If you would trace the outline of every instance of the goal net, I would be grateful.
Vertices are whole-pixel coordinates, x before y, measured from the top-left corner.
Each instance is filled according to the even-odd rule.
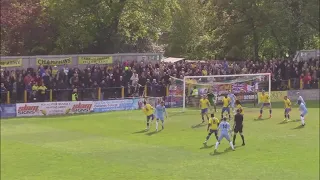
[[[247,107],[254,107],[258,102],[258,92],[263,90],[270,94],[271,88],[271,73],[262,73],[260,74],[247,74],[227,75],[205,76],[185,76],[184,79],[178,79],[171,76],[171,84],[169,88],[169,94],[168,101],[172,103],[175,102],[182,102],[181,106],[183,111],[187,109],[199,109],[199,101],[202,95],[206,95],[211,92],[216,96],[215,102],[217,106],[222,106],[222,98],[230,92],[235,95],[237,99],[241,102],[241,104]]]

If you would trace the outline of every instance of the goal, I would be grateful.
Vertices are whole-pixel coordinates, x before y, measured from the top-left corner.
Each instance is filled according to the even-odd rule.
[[[183,112],[188,109],[198,109],[201,96],[211,92],[217,97],[216,102],[217,106],[222,105],[221,100],[224,96],[229,94],[229,91],[236,95],[237,99],[240,100],[241,104],[244,104],[248,107],[254,107],[258,102],[258,92],[263,90],[270,94],[271,90],[271,73],[261,73],[259,74],[246,74],[224,75],[202,76],[186,76],[182,79],[179,79],[171,77],[172,81],[171,85],[169,89],[169,93],[172,97],[177,98],[181,97],[182,101],[182,110]]]

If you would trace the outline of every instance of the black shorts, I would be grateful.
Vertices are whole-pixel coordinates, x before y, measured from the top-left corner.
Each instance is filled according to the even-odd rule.
[[[210,129],[209,133],[212,134],[214,133],[216,135],[219,133],[217,132],[219,131],[215,130]]]
[[[243,131],[243,126],[236,126],[234,130],[234,133],[239,133],[237,132],[242,133]]]

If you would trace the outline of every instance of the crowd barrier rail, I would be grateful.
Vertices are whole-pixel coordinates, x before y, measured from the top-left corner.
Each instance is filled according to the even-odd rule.
[[[78,100],[81,101],[96,101],[101,100],[120,99],[124,99],[130,97],[142,97],[140,96],[148,97],[146,96],[156,97],[169,96],[169,86],[158,85],[154,86],[150,85],[149,86],[140,86],[132,87],[134,86],[108,87],[86,88],[77,88]],[[63,89],[49,89],[44,91],[44,94],[40,91],[25,90],[19,91],[20,90],[14,91],[5,91],[1,92],[1,103],[6,104],[41,102],[67,101],[71,101],[72,97],[73,89],[69,88]]]
[[[15,104],[1,104],[0,109],[0,115],[1,119],[5,118],[18,117],[48,116],[57,115],[67,115],[85,113],[93,113],[114,111],[135,110],[141,109],[143,106],[143,101],[146,99],[151,105],[155,106],[160,100],[165,100],[166,108],[178,108],[182,107],[183,103],[183,96],[170,96],[164,97],[151,97],[143,98],[141,97],[125,99],[104,100],[100,101],[68,101],[46,102],[19,103]],[[271,102],[282,102],[284,96],[286,96],[293,101],[297,100],[298,96],[297,93],[303,97],[305,101],[315,100],[319,100],[320,89],[311,89],[309,90],[300,90],[278,91],[272,91],[270,96]]]

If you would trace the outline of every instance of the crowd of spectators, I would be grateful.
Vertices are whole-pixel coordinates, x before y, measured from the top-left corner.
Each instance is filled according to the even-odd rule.
[[[303,83],[303,88],[307,89],[312,88],[318,88],[320,72],[318,59],[310,59],[309,61],[297,62],[290,60],[283,60],[273,59],[268,61],[240,61],[232,62],[224,60],[222,61],[189,62],[183,61],[172,63],[158,62],[160,63],[148,62],[124,62],[111,65],[95,65],[82,69],[65,66],[41,66],[36,69],[32,68],[25,69],[7,70],[1,67],[1,102],[5,101],[6,93],[10,92],[12,101],[19,102],[23,102],[24,98],[24,91],[27,90],[27,101],[45,101],[49,99],[48,90],[53,89],[52,95],[54,100],[71,100],[71,94],[74,89],[78,90],[80,100],[98,99],[98,88],[101,87],[101,94],[100,99],[116,98],[120,98],[123,92],[125,97],[134,96],[164,96],[166,92],[166,86],[171,85],[170,77],[181,78],[185,76],[227,75],[228,74],[245,74],[268,73],[272,73],[272,90],[284,90],[288,88],[288,80],[291,80],[291,88],[296,89],[300,88],[300,79]],[[147,88],[147,95],[144,88],[146,84]],[[121,91],[124,86],[124,92]]]

